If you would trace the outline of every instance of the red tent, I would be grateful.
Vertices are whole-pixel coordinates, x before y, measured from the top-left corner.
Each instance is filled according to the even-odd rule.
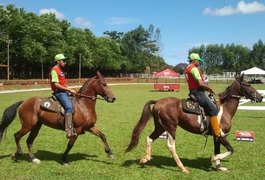
[[[158,78],[160,77],[163,78],[175,77],[179,77],[180,75],[176,72],[170,69],[166,69],[160,72],[155,73],[155,77]]]
[[[175,78],[181,76],[178,73],[170,69],[166,69],[160,72],[155,73],[154,77],[158,79],[159,78],[165,78],[166,82],[164,83],[158,83],[156,79],[156,83],[154,85],[154,89],[157,90],[162,91],[166,90],[170,91],[179,90],[180,88],[180,84],[178,83],[167,83],[167,79]]]

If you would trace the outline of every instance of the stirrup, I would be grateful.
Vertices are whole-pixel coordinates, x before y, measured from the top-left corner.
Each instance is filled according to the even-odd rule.
[[[77,134],[75,128],[72,128],[72,136],[77,136]]]
[[[66,134],[66,138],[68,138],[68,139],[72,137],[77,137],[77,134],[75,133],[68,133]]]
[[[71,130],[67,130],[66,133],[66,138],[68,138],[68,139],[72,137],[77,137],[77,135],[76,131],[72,128]]]

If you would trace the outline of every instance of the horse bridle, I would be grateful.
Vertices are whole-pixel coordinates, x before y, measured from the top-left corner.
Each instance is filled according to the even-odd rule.
[[[103,79],[99,79],[99,83],[101,87],[103,90],[104,94],[106,94],[104,97],[105,101],[107,98],[110,93],[107,91],[106,91],[104,87],[106,84]]]
[[[79,97],[88,98],[92,100],[93,101],[95,101],[97,99],[101,100],[105,100],[105,98],[103,99],[104,98],[99,98],[95,96],[89,96],[84,94],[78,93],[73,96],[75,96]],[[99,79],[99,81],[98,79],[99,83],[105,94],[108,94],[105,90],[103,86],[105,86],[102,84],[104,84],[103,80]]]
[[[248,94],[245,89],[244,90],[243,86],[251,86],[242,82],[238,82],[240,83],[240,88],[241,86],[240,90],[241,92],[244,96],[245,97],[248,99],[252,99],[253,98],[250,94],[249,96],[249,92]]]
[[[79,93],[75,94],[74,96],[87,98],[91,99],[93,101],[97,99],[95,96],[90,96]]]
[[[244,97],[249,98],[249,97],[244,88],[242,87],[246,84],[244,84],[241,82],[237,81],[238,84],[239,82],[240,88],[240,93],[239,91],[240,95],[235,95],[230,93],[232,92],[229,93],[230,96],[239,100],[240,99],[242,98],[240,97]],[[233,85],[230,86],[228,91],[231,91],[231,86]]]
[[[252,99],[252,97],[248,94],[250,93],[247,93],[245,89],[244,90],[243,86],[247,86],[248,85],[242,82],[240,82],[236,81],[239,83],[240,87],[240,94],[243,94],[241,95],[231,95],[232,97],[240,99],[242,97],[246,97],[246,99]]]

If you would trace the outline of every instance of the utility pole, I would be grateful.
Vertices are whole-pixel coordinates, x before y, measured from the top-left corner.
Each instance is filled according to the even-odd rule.
[[[83,54],[79,53],[79,79],[81,79],[81,61],[82,55]]]
[[[9,78],[10,76],[10,65],[9,61],[10,61],[9,51],[9,47],[12,42],[13,41],[8,38],[6,41],[7,43],[7,80],[11,79]]]
[[[43,62],[41,58],[41,79],[45,78],[44,77],[44,73],[43,70],[44,72],[43,67]]]

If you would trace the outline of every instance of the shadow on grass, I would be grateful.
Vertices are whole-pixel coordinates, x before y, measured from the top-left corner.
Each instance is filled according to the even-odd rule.
[[[9,155],[4,155],[0,156],[0,159],[3,159],[9,157],[11,158],[11,154]]]
[[[181,158],[181,161],[185,167],[197,169],[200,169],[206,171],[212,171],[213,169],[212,165],[209,158],[201,158],[193,159]],[[152,156],[152,157],[151,161],[150,161],[144,165],[138,165],[141,166],[143,168],[147,166],[153,166],[158,168],[173,167],[177,167],[177,165],[174,160],[174,159],[170,157],[160,156]],[[128,160],[123,163],[122,166],[127,167],[132,165],[133,164],[139,164],[139,159],[135,160]]]
[[[61,159],[63,154],[63,152],[61,153],[57,153],[44,150],[39,150],[35,153],[35,157],[41,160],[42,161],[55,161],[61,164],[62,163]],[[70,163],[76,161],[98,157],[95,155],[89,155],[81,153],[69,153],[67,157],[69,157],[66,159],[68,159]]]
[[[41,161],[54,161],[60,164],[62,164],[61,157],[62,159],[63,152],[61,153],[56,153],[48,151],[42,150],[38,150],[35,154],[34,152],[35,157],[39,159]],[[99,162],[107,164],[113,164],[109,162],[96,159],[99,156],[95,155],[89,155],[81,153],[71,153],[67,155],[69,162],[69,163],[81,160],[87,160],[92,161]],[[13,159],[14,162],[19,163],[25,161],[30,162],[28,153],[23,153],[23,154],[15,159]],[[7,157],[10,157],[11,160],[11,153],[10,155],[6,155],[0,156],[0,159],[3,159]]]

